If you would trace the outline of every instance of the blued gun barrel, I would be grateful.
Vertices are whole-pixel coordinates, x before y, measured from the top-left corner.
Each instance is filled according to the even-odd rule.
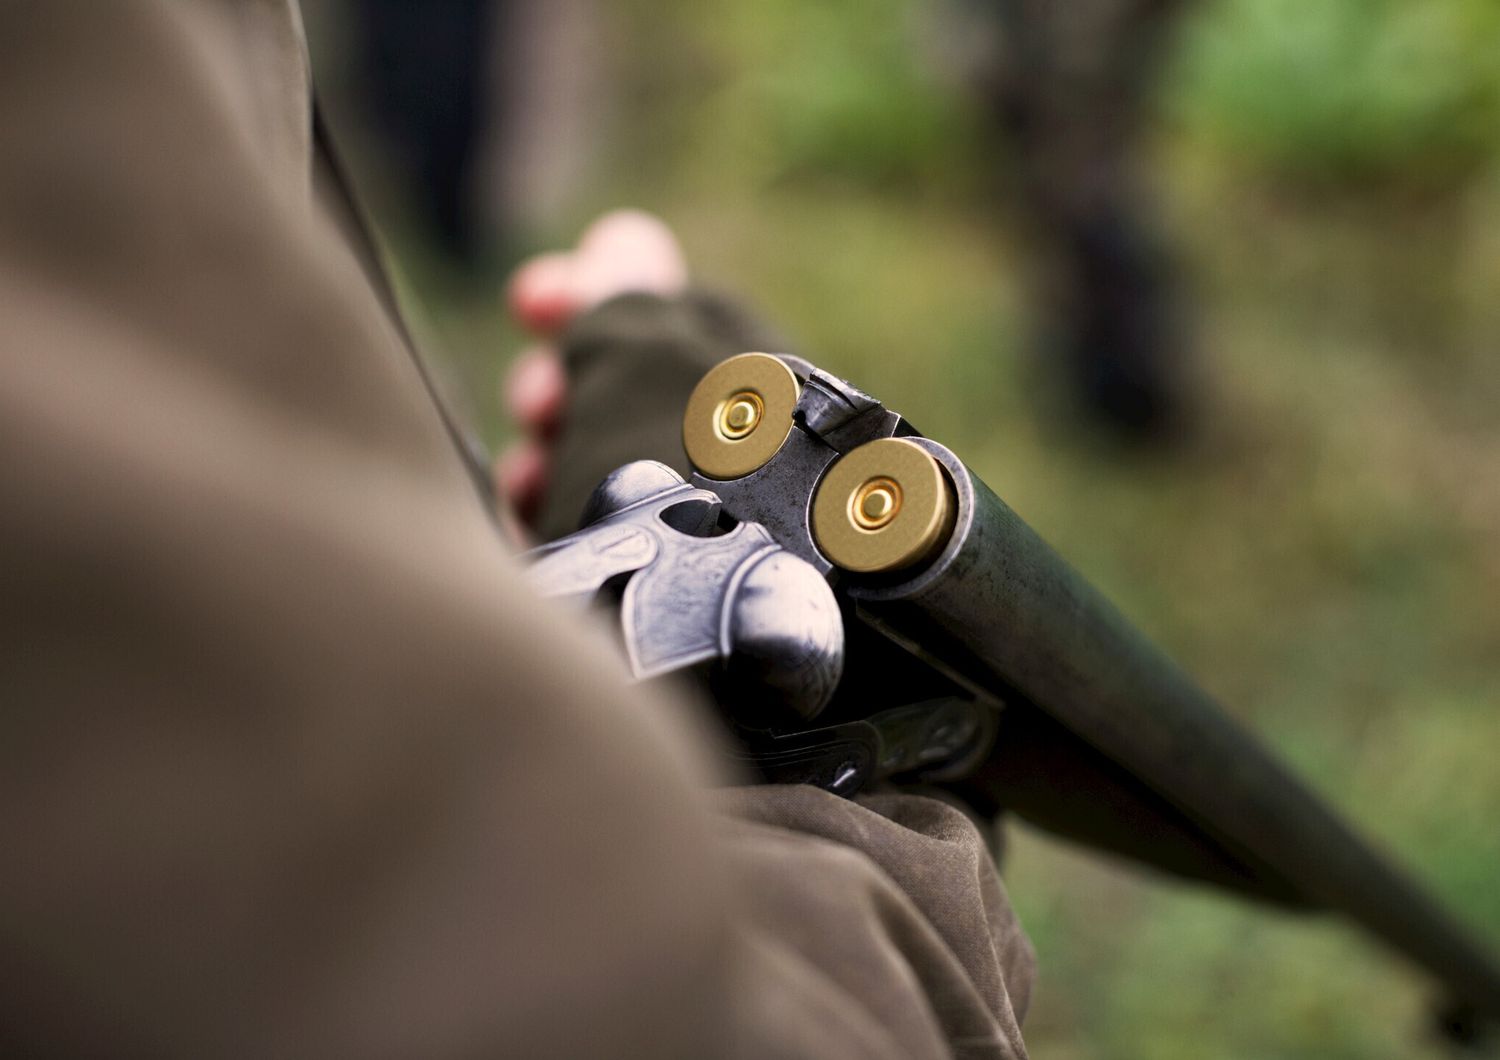
[[[1036,706],[1143,781],[1236,855],[1279,876],[1320,906],[1343,912],[1436,976],[1456,999],[1491,1019],[1500,1018],[1500,971],[1468,933],[1389,860],[1381,856],[1219,706],[1201,687],[1118,612],[946,448],[928,439],[910,439],[938,460],[952,484],[956,506],[953,531],[939,556],[909,580],[883,585],[850,584],[845,589],[873,615],[981,685]]]

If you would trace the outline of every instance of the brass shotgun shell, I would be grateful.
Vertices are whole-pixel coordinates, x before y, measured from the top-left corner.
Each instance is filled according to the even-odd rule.
[[[914,566],[932,555],[945,544],[953,526],[954,504],[946,478],[937,460],[920,447],[905,439],[889,438],[872,441],[851,451],[833,464],[816,490],[812,512],[812,526],[817,545],[831,562],[844,570],[861,573],[891,572]]]
[[[689,398],[683,424],[683,444],[691,464],[704,476],[720,480],[742,477],[762,467],[780,448],[790,432],[800,389],[794,373],[779,359],[763,353],[746,353],[727,359],[710,370],[697,385]]]

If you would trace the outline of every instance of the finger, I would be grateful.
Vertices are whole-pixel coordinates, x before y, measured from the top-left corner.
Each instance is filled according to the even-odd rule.
[[[567,379],[561,360],[554,347],[536,346],[523,351],[512,363],[506,375],[503,387],[504,404],[511,415],[528,433],[541,437],[549,437],[554,434],[560,422],[567,395]]]
[[[543,498],[549,471],[549,457],[546,449],[537,442],[521,442],[505,450],[495,462],[494,477],[497,491],[511,506],[523,523],[530,525],[538,512]]]
[[[591,224],[581,237],[573,259],[570,280],[574,296],[580,307],[588,307],[620,294],[638,292],[668,295],[680,293],[687,285],[687,269],[684,254],[674,234],[658,217],[638,210],[617,210],[604,215]]]
[[[571,253],[555,252],[536,256],[519,266],[510,279],[507,294],[512,313],[521,325],[536,334],[551,335],[561,330],[578,309],[574,271],[574,258]]]

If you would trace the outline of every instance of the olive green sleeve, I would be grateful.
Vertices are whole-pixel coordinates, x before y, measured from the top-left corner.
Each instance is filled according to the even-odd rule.
[[[615,298],[579,318],[563,336],[562,353],[569,379],[570,397],[560,435],[555,444],[553,478],[536,523],[539,535],[547,541],[575,530],[588,493],[607,473],[632,460],[656,459],[685,474],[688,470],[681,440],[681,419],[690,391],[710,366],[730,356],[752,350],[785,353],[785,343],[738,304],[716,293],[696,290],[672,299],[636,293]]]

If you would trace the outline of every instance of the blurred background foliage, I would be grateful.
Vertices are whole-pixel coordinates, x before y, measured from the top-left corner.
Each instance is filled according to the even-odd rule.
[[[1398,183],[1450,183],[1473,175],[1494,149],[1500,116],[1500,68],[1494,52],[1500,7],[1482,0],[1375,0],[1307,3],[1294,0],[1221,0],[1206,7],[1187,27],[1166,102],[1187,132],[1250,166],[1291,179],[1320,182],[1391,181]]]
[[[510,142],[510,164],[561,136],[574,146],[547,206],[510,202],[511,253],[569,242],[579,226],[604,207],[634,204],[662,213],[678,230],[701,278],[746,294],[794,337],[797,348],[905,413],[958,451],[1017,511],[1315,782],[1339,808],[1413,867],[1489,941],[1500,944],[1500,9],[1492,0],[1206,0],[1187,6],[1161,76],[1141,160],[1184,274],[1193,322],[1195,433],[1168,452],[1126,453],[1079,429],[1039,382],[1045,376],[1028,336],[1028,248],[1019,237],[1007,149],[967,90],[965,70],[991,53],[981,6],[866,0],[629,0],[593,7],[571,0],[554,17],[581,20],[584,30],[506,52],[519,108],[543,108],[536,84],[567,70],[593,86],[574,97],[589,102]],[[1012,828],[1005,867],[1011,894],[1040,954],[1041,982],[1025,1030],[1034,1057],[1431,1057],[1446,1055],[1430,1033],[1423,981],[1346,927],[1270,913],[1136,873],[1021,828]],[[490,404],[504,362],[520,338],[505,324],[495,285],[456,281],[406,221],[399,207],[385,211],[411,285],[477,396],[494,441],[506,432]],[[588,40],[586,57],[557,48],[556,39]]]

